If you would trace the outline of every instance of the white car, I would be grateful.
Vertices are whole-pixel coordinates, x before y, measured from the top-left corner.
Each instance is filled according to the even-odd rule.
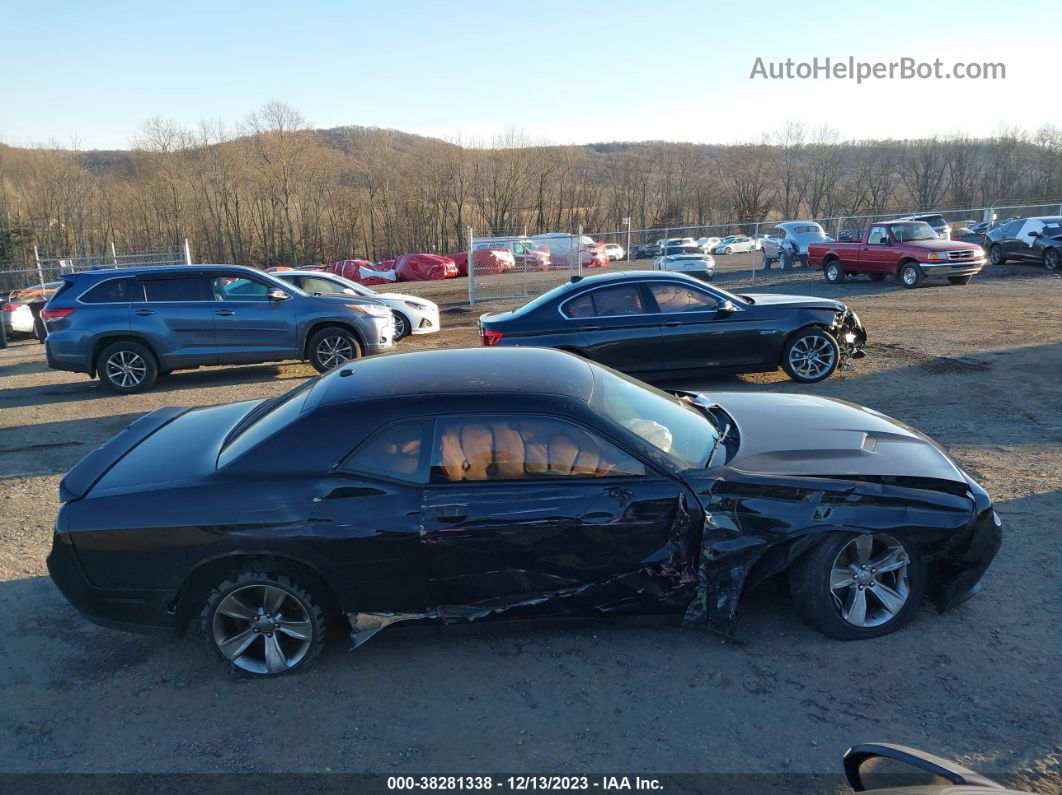
[[[755,244],[755,250],[758,251],[762,250],[764,240],[769,236],[765,234],[756,234],[751,237]]]
[[[391,309],[395,323],[395,341],[411,334],[415,335],[439,332],[440,327],[439,308],[434,302],[411,295],[392,292],[382,293],[335,274],[319,271],[303,271],[293,270],[277,272],[270,275],[290,283],[310,294],[343,294],[358,295],[379,300]]]
[[[710,253],[715,254],[729,254],[743,252],[748,252],[757,250],[756,242],[750,237],[743,235],[733,235],[722,239],[711,249]]]
[[[4,302],[2,307],[4,324],[8,335],[15,333],[24,334],[34,334],[34,319],[29,304],[16,301]]]
[[[704,253],[711,253],[712,249],[719,243],[721,239],[717,237],[700,237],[695,243],[701,248]]]
[[[625,253],[624,249],[621,245],[614,243],[609,243],[605,245],[606,252],[610,261],[614,261],[623,260]]]
[[[705,280],[710,280],[714,274],[715,263],[711,255],[704,253],[696,243],[668,246],[663,250],[663,254],[654,259],[655,270],[684,273]]]

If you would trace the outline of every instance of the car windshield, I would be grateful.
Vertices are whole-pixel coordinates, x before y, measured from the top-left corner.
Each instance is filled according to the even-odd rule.
[[[666,393],[623,374],[597,365],[591,365],[594,381],[590,404],[593,409],[608,419],[630,431],[650,445],[658,449],[684,469],[704,466],[718,436],[718,430],[701,410]]]
[[[927,224],[923,222],[907,222],[903,223],[890,224],[890,230],[894,239],[898,242],[907,242],[925,240],[938,239],[936,232]]]

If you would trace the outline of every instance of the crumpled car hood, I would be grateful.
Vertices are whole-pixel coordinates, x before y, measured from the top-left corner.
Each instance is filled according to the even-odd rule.
[[[907,425],[871,409],[841,400],[794,394],[713,393],[704,396],[715,402],[733,417],[740,435],[737,453],[726,465],[740,470],[768,474],[808,476],[898,476],[934,478],[965,483],[964,473],[935,441]]]
[[[794,307],[815,308],[826,308],[842,312],[846,308],[843,303],[832,299],[819,297],[784,294],[756,293],[749,293],[748,297],[754,300],[754,305],[764,306],[771,305],[781,305]]]

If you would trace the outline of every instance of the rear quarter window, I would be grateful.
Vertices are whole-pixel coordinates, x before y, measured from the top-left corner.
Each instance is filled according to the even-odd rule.
[[[93,304],[100,303],[125,303],[142,300],[143,293],[134,277],[111,278],[95,285],[79,297],[80,302]]]

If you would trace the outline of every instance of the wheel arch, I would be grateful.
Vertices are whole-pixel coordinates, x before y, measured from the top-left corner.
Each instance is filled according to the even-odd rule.
[[[144,346],[155,360],[157,370],[163,369],[159,354],[152,343],[145,337],[134,332],[122,331],[124,332],[104,333],[93,341],[89,362],[89,375],[93,377],[97,376],[97,362],[100,355],[106,347],[117,342],[134,342]]]
[[[180,587],[174,604],[175,626],[178,635],[184,636],[190,623],[199,616],[212,590],[230,576],[244,569],[259,569],[292,575],[321,602],[327,621],[341,616],[343,605],[338,593],[329,580],[318,567],[306,561],[284,553],[262,552],[233,552],[201,561],[187,573]]]
[[[785,336],[779,349],[779,362],[780,362],[787,346],[799,335],[813,329],[823,331],[829,334],[833,337],[833,333],[828,325],[821,321],[812,321],[804,324]]]
[[[310,342],[316,334],[325,329],[331,327],[335,327],[340,328],[352,334],[358,342],[364,352],[366,346],[366,342],[363,334],[355,325],[343,320],[319,320],[312,323],[307,330],[302,341],[301,348],[301,359],[308,359]]]

